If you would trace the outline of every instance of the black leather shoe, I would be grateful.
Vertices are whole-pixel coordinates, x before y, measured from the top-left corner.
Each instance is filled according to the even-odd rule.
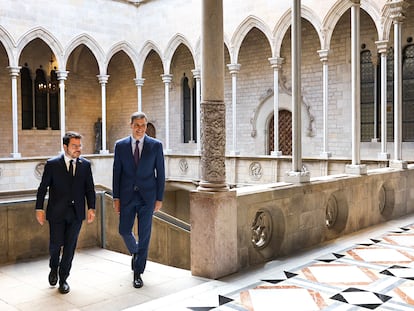
[[[70,288],[67,282],[65,281],[61,283],[60,284],[60,285],[58,289],[61,294],[65,294],[69,293],[70,289]]]
[[[140,274],[134,274],[133,286],[136,288],[140,288],[143,287],[144,284]]]
[[[132,253],[131,264],[131,269],[133,272],[135,264],[137,255],[135,252],[133,255]]]
[[[49,283],[51,286],[55,286],[56,285],[58,280],[57,269],[51,269],[51,270],[48,277]]]

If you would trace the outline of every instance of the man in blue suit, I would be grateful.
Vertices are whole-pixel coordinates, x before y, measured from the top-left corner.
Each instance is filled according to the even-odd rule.
[[[80,157],[81,151],[81,134],[73,132],[67,132],[63,138],[63,144],[64,154],[53,158],[47,161],[43,172],[42,179],[37,192],[36,209],[36,218],[40,225],[44,225],[45,219],[49,221],[50,236],[49,247],[50,259],[49,264],[50,268],[49,279],[50,286],[56,286],[59,274],[59,292],[65,294],[69,292],[70,288],[67,282],[71,267],[82,222],[85,218],[85,197],[88,206],[87,221],[89,223],[93,222],[95,215],[95,211],[96,193],[90,163],[87,159]],[[43,209],[45,197],[49,189],[49,197],[46,212],[46,217]]]
[[[130,125],[132,131],[131,135],[117,141],[115,145],[113,169],[113,187],[114,209],[119,215],[119,232],[132,256],[132,267],[134,271],[133,286],[138,289],[144,285],[141,275],[144,271],[146,264],[151,233],[153,213],[161,209],[165,185],[165,173],[163,147],[161,142],[146,135],[148,118],[143,112],[136,112],[131,115]],[[138,241],[132,230],[136,217],[138,222]]]

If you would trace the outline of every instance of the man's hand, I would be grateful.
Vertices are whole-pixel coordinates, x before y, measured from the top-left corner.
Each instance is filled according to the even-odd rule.
[[[158,212],[162,207],[162,201],[156,201],[155,203],[154,212]]]
[[[43,225],[45,221],[45,214],[44,210],[40,209],[36,210],[36,218],[39,224],[43,226]]]
[[[119,199],[115,199],[113,202],[113,206],[114,210],[117,214],[120,214],[120,201]]]
[[[87,223],[89,224],[93,222],[95,218],[95,209],[88,209],[87,218]]]

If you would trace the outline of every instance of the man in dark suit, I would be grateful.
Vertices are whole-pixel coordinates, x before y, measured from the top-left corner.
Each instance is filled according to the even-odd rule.
[[[134,271],[133,286],[138,289],[143,286],[141,275],[144,271],[146,264],[151,233],[153,213],[161,209],[165,185],[165,174],[163,148],[161,142],[145,134],[148,120],[146,115],[141,112],[136,112],[131,115],[130,125],[132,131],[131,135],[117,141],[115,145],[113,171],[113,187],[114,209],[120,215],[119,232],[132,256],[132,267]],[[138,241],[132,230],[136,217],[138,222]]]
[[[48,160],[45,166],[41,182],[37,191],[36,210],[36,218],[40,225],[44,225],[45,219],[49,221],[50,236],[49,247],[50,259],[49,264],[50,268],[49,279],[50,286],[56,285],[59,277],[59,292],[65,294],[69,292],[70,288],[67,282],[71,267],[82,222],[85,218],[85,197],[88,206],[87,221],[89,223],[93,222],[95,215],[95,209],[96,193],[90,163],[87,159],[80,157],[81,151],[81,135],[74,132],[67,132],[63,138],[63,144],[64,154]],[[43,209],[45,196],[49,189],[49,197],[46,212],[46,217]]]

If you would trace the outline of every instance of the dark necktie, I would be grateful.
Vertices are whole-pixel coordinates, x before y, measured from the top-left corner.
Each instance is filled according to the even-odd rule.
[[[74,174],[73,173],[73,160],[70,160],[69,169],[69,173],[72,178]]]
[[[135,148],[134,153],[134,157],[135,165],[138,166],[139,160],[139,139],[138,141],[137,139]]]

